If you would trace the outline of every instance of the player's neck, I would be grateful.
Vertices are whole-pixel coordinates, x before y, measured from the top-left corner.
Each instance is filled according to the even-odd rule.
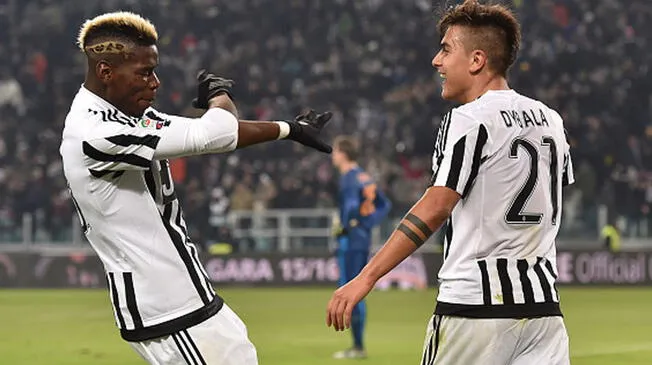
[[[488,91],[493,90],[509,90],[510,88],[507,81],[504,77],[500,76],[496,76],[488,79],[479,81],[475,83],[471,89],[466,93],[461,101],[464,104],[471,102],[476,99],[483,95]]]
[[[96,95],[106,100],[106,97],[104,89],[100,82],[91,78],[87,77],[86,78],[83,85],[86,89],[90,91]]]
[[[117,108],[116,104],[107,98],[107,95],[103,84],[97,80],[92,78],[86,77],[83,85],[86,89],[110,104]],[[120,111],[124,113],[121,109]]]
[[[358,166],[357,162],[349,161],[351,162],[346,162],[341,164],[339,167],[340,174],[343,175],[347,173]]]

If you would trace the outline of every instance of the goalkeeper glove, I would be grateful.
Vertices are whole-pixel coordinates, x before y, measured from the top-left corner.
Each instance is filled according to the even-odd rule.
[[[193,107],[200,109],[209,109],[209,100],[220,94],[225,93],[233,100],[231,89],[235,83],[231,80],[219,77],[202,69],[197,76],[198,85],[197,92],[197,97],[193,99],[192,103]]]

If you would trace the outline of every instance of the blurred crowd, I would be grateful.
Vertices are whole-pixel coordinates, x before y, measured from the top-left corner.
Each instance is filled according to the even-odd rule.
[[[357,136],[363,147],[361,163],[375,177],[394,203],[393,215],[400,216],[423,192],[431,173],[431,157],[435,133],[442,115],[453,106],[439,99],[440,81],[430,62],[438,48],[437,15],[456,0],[238,0],[68,0],[8,0],[0,8],[0,45],[0,241],[19,240],[24,216],[31,220],[35,238],[44,241],[69,239],[74,212],[69,199],[58,150],[63,122],[72,98],[83,82],[86,65],[74,42],[81,22],[100,13],[119,9],[137,12],[152,20],[159,32],[160,65],[157,71],[162,84],[155,107],[164,112],[195,116],[199,113],[188,106],[195,90],[195,75],[201,67],[235,80],[235,97],[242,119],[277,120],[291,118],[305,107],[334,112],[327,137],[345,133]],[[596,236],[599,206],[606,207],[609,220],[618,220],[628,236],[650,236],[650,208],[652,204],[652,86],[648,35],[652,32],[652,2],[645,0],[510,0],[523,26],[522,51],[509,76],[513,89],[541,100],[562,113],[571,140],[577,184],[565,192],[564,234]],[[173,173],[192,235],[200,242],[219,236],[229,211],[286,208],[335,207],[338,175],[331,166],[329,157],[283,140],[223,155],[195,157],[172,161]]]

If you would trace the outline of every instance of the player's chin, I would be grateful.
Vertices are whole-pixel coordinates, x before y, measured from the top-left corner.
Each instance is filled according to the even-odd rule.
[[[453,95],[450,91],[445,85],[442,90],[441,95],[442,99],[447,100],[451,100],[453,99]]]
[[[148,108],[152,106],[154,101],[154,99],[140,99],[138,102],[139,106],[143,108],[143,110]]]
[[[141,116],[147,109],[153,105],[153,100],[145,99],[141,99],[139,100],[138,100],[137,104],[134,109],[135,113],[139,116]]]

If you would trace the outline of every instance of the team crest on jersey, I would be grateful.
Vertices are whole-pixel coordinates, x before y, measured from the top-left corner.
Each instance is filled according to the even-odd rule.
[[[160,130],[162,128],[170,125],[170,121],[162,120],[160,120],[156,121],[148,118],[144,118],[139,121],[138,125],[143,128],[154,129]]]
[[[141,119],[139,123],[140,126],[144,128],[156,127],[155,126],[151,119]]]

